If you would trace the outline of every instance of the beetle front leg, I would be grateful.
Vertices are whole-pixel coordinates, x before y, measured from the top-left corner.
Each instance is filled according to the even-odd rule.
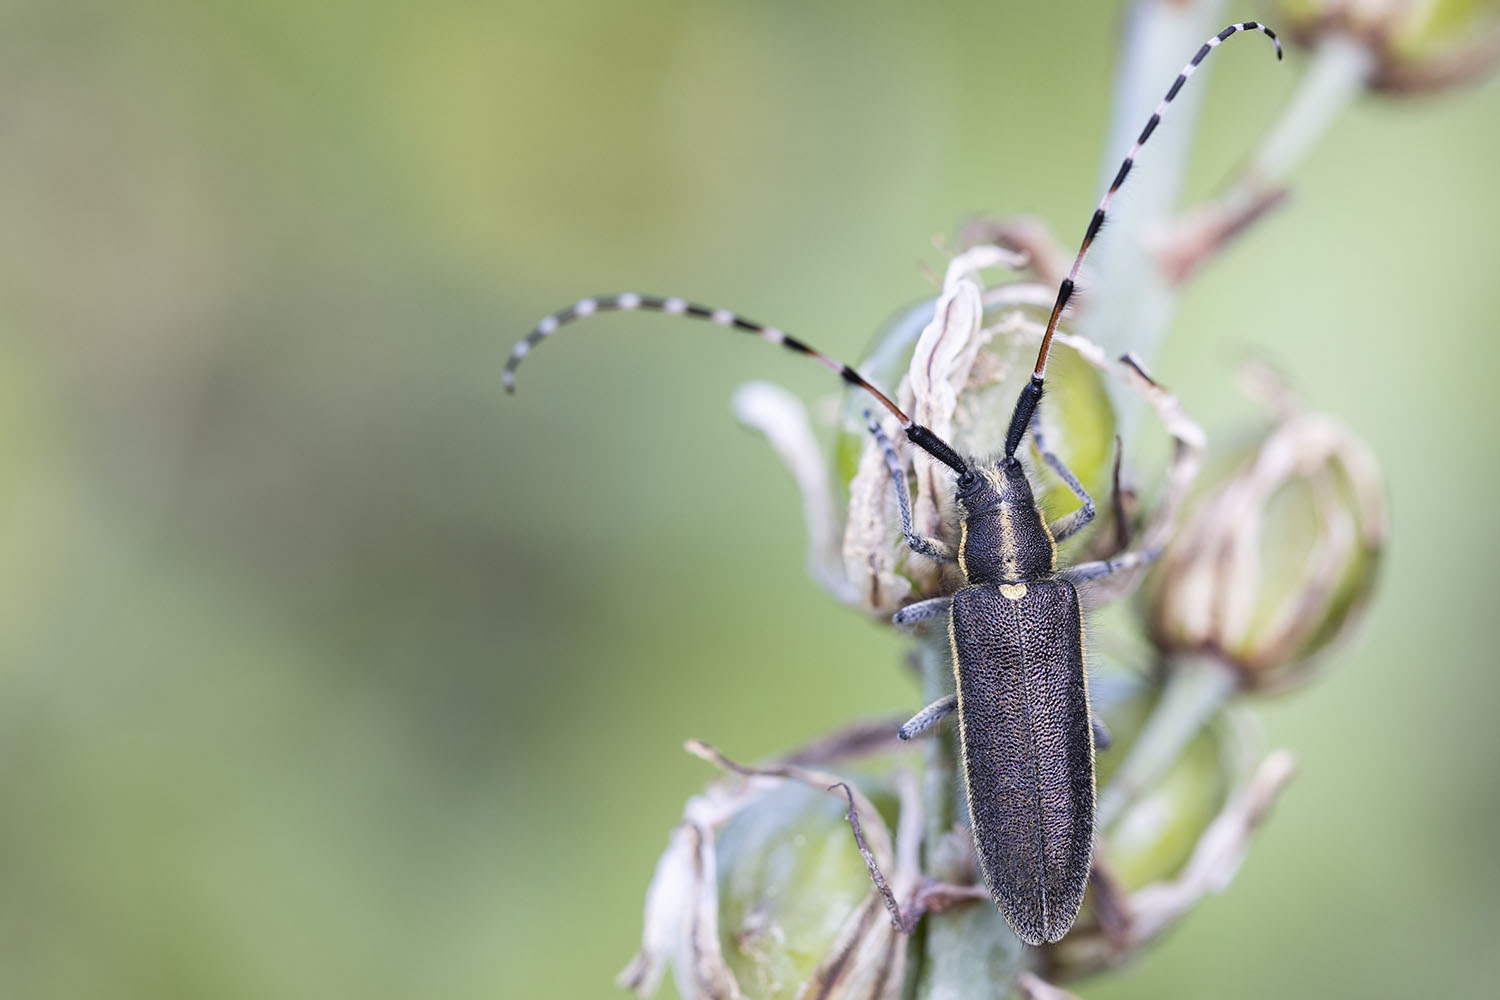
[[[957,555],[953,547],[937,539],[916,534],[913,529],[910,497],[905,472],[901,466],[900,459],[893,444],[874,419],[868,409],[865,413],[868,427],[882,451],[887,468],[892,478],[900,513],[903,535],[912,550],[935,561],[950,563],[957,562]]]
[[[958,704],[957,695],[953,694],[937,700],[924,708],[902,725],[898,731],[899,739],[909,740],[930,728],[957,709]]]
[[[1032,440],[1044,461],[1083,504],[1079,509],[1057,520],[1051,525],[1054,541],[1060,542],[1076,533],[1092,521],[1095,515],[1094,501],[1078,479],[1056,454],[1048,449],[1041,429],[1038,409],[1033,413],[1031,428]]]
[[[906,606],[894,613],[891,620],[902,631],[913,632],[920,622],[947,614],[952,604],[952,598],[947,596],[920,601]]]

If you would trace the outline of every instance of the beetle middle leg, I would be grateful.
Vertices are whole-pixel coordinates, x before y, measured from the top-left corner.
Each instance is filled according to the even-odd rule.
[[[958,706],[957,694],[938,699],[921,710],[899,728],[898,737],[903,740],[910,740],[931,728],[956,710]],[[1112,737],[1107,727],[1097,715],[1091,714],[1090,722],[1096,749],[1107,750],[1112,744]]]
[[[892,617],[892,622],[900,631],[913,632],[919,623],[949,613],[953,599],[949,596],[943,596],[913,603],[898,610]]]
[[[1061,569],[1056,574],[1057,578],[1074,584],[1102,578],[1120,572],[1148,565],[1161,555],[1160,547],[1123,553],[1113,558],[1082,563]]]

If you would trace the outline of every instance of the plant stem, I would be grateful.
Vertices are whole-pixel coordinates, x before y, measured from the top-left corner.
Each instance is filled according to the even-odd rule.
[[[1096,250],[1093,264],[1098,276],[1092,292],[1103,305],[1084,316],[1080,326],[1089,337],[1111,351],[1131,350],[1149,364],[1158,350],[1176,308],[1179,288],[1149,244],[1150,236],[1164,232],[1173,217],[1197,109],[1197,98],[1186,87],[1174,106],[1174,121],[1152,138],[1151,169],[1132,177],[1132,195],[1112,216],[1113,236]],[[1332,35],[1322,41],[1297,90],[1236,181],[1213,205],[1216,215],[1248,224],[1267,206],[1334,121],[1364,89],[1376,62],[1369,45],[1351,38]],[[1122,79],[1118,86],[1108,151],[1128,147],[1144,95],[1135,93]],[[1127,441],[1139,415],[1139,401],[1117,393],[1115,400],[1121,432]],[[1133,64],[1147,64],[1146,46],[1132,59],[1136,47],[1127,44],[1120,72],[1123,79]],[[1141,3],[1141,23],[1166,19],[1165,4]],[[1115,160],[1106,156],[1106,177],[1118,168]],[[1217,14],[1218,5],[1202,5]],[[1177,113],[1177,103],[1187,105]]]
[[[1348,37],[1333,35],[1322,40],[1295,94],[1254,155],[1236,188],[1266,188],[1281,185],[1302,161],[1340,113],[1362,92],[1375,66],[1375,56],[1368,44]]]
[[[1204,93],[1202,86],[1186,87],[1173,103],[1170,122],[1154,133],[1148,150],[1142,152],[1142,169],[1131,172],[1129,197],[1118,200],[1110,213],[1108,237],[1099,241],[1089,258],[1093,277],[1088,286],[1089,308],[1079,322],[1080,331],[1113,355],[1131,350],[1149,365],[1171,318],[1175,298],[1148,249],[1148,237],[1174,215]],[[1128,12],[1114,84],[1110,121],[1101,168],[1100,190],[1107,186],[1184,58],[1222,24],[1223,0],[1188,3],[1140,0]],[[1131,441],[1137,400],[1111,386],[1123,438]]]
[[[1003,984],[1013,983],[1028,966],[1027,950],[1006,924],[996,907],[983,901],[926,916],[923,959],[915,994],[923,1000],[964,1000],[1002,996]],[[953,725],[947,725],[927,741],[924,769],[924,795],[927,825],[924,835],[923,870],[949,880],[962,881],[972,877],[972,870],[957,872],[949,870],[954,866],[952,832],[967,829],[966,807],[958,798],[958,735]],[[952,654],[944,629],[920,639],[918,648],[925,704],[954,692]]]

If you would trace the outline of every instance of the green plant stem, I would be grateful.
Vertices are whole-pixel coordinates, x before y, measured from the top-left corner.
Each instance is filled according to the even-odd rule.
[[[1193,147],[1198,114],[1205,91],[1200,84],[1184,89],[1172,106],[1171,121],[1154,134],[1140,169],[1131,174],[1129,196],[1112,204],[1107,236],[1091,251],[1087,311],[1079,320],[1080,331],[1114,355],[1130,350],[1149,364],[1171,319],[1175,297],[1147,247],[1148,237],[1175,214],[1188,158]],[[1114,83],[1109,126],[1101,168],[1100,191],[1108,185],[1185,55],[1195,51],[1205,37],[1221,28],[1225,4],[1220,0],[1186,3],[1140,0],[1129,10]],[[1130,441],[1136,399],[1111,385],[1123,440]]]
[[[1366,43],[1342,36],[1328,36],[1319,46],[1295,93],[1256,151],[1235,188],[1263,189],[1282,185],[1337,118],[1363,90],[1375,66],[1375,55]]]
[[[1210,657],[1180,658],[1169,665],[1170,672],[1149,717],[1110,783],[1098,797],[1095,819],[1097,829],[1107,830],[1136,799],[1143,790],[1152,787],[1172,767],[1209,719],[1233,697],[1239,686],[1232,669]]]
[[[1028,951],[1005,923],[996,907],[979,901],[925,917],[922,966],[916,981],[916,996],[924,1000],[963,1000],[1004,996],[1002,984],[1013,983],[1028,966]],[[967,806],[958,799],[958,734],[950,722],[929,738],[924,760],[924,797],[927,827],[924,833],[924,870],[941,878],[962,881],[972,876],[972,871],[952,871],[953,832],[967,829]],[[920,640],[917,649],[921,669],[924,704],[954,692],[952,656],[945,631],[936,631]]]

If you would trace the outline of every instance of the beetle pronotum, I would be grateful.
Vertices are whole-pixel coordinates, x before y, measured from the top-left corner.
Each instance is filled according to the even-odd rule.
[[[1184,67],[1150,117],[1098,205],[1050,313],[1032,373],[1012,412],[1001,457],[988,463],[967,459],[931,430],[909,418],[891,399],[853,369],[784,332],[730,312],[686,301],[631,293],[586,298],[542,320],[510,353],[503,376],[506,391],[514,391],[514,370],[538,343],[568,322],[611,310],[647,310],[702,319],[758,336],[809,357],[870,396],[896,418],[909,441],[957,474],[953,498],[962,515],[958,546],[913,532],[907,484],[892,445],[872,420],[870,427],[891,468],[906,542],[913,551],[936,561],[957,563],[966,581],[955,593],[906,606],[893,617],[903,627],[947,614],[957,694],[930,705],[900,729],[908,739],[956,710],[972,830],[982,873],[999,908],[1017,935],[1029,944],[1057,941],[1069,930],[1081,905],[1090,870],[1094,811],[1094,745],[1084,663],[1083,632],[1077,584],[1145,563],[1156,553],[1146,549],[1059,569],[1056,544],[1082,529],[1094,516],[1094,502],[1079,481],[1036,435],[1034,420],[1042,394],[1051,343],[1085,257],[1140,151],[1189,77],[1216,46],[1239,31],[1262,31],[1282,54],[1275,33],[1254,21],[1230,25],[1208,40]],[[1038,508],[1016,451],[1029,429],[1045,463],[1081,501],[1078,509],[1049,525]]]

